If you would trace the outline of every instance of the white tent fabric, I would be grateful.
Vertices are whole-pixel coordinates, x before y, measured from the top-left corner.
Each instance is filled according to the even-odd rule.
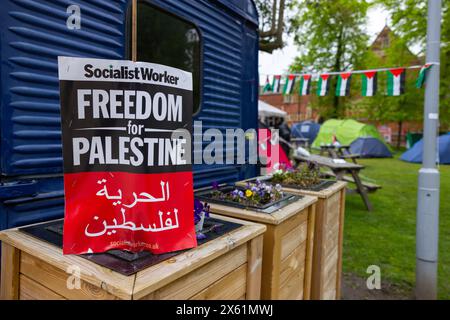
[[[285,119],[288,113],[271,105],[263,101],[259,100],[258,103],[258,114],[260,118],[275,117],[280,117]]]

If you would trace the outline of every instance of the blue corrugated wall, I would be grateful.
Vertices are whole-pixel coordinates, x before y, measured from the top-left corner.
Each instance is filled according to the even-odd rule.
[[[129,44],[127,23],[129,0],[107,0],[75,1],[81,7],[82,29],[73,31],[66,28],[67,6],[75,3],[69,0],[2,0],[0,15],[0,68],[1,72],[0,87],[0,153],[0,229],[61,217],[63,213],[63,196],[59,101],[59,91],[57,75],[57,55],[120,59],[126,59]],[[251,0],[148,0],[153,4],[197,24],[202,36],[202,63],[201,110],[194,119],[203,121],[203,128],[257,128],[258,45],[257,13]],[[256,166],[213,166],[195,165],[195,187],[206,186],[213,181],[226,182],[256,175]]]

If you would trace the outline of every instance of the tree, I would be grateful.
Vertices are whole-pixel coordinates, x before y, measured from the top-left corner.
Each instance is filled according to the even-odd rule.
[[[392,23],[395,31],[410,45],[415,44],[419,44],[422,53],[425,53],[426,49],[427,15],[427,0],[376,0],[376,2],[384,6],[392,14]],[[450,86],[450,1],[442,1],[443,7],[443,13],[441,39],[442,44],[441,49],[441,64],[440,68],[441,72],[440,105],[440,118],[441,126],[450,126],[450,93],[448,89]],[[423,99],[421,102],[423,107]]]
[[[260,50],[271,53],[274,50],[284,47],[283,36],[285,25],[285,20],[284,22],[285,14],[286,0],[255,0],[260,17],[259,21],[260,35]]]
[[[290,8],[297,11],[291,21],[290,31],[294,34],[294,41],[302,55],[297,57],[291,67],[291,71],[302,72],[333,71],[345,71],[360,63],[362,53],[366,51],[368,38],[365,29],[369,4],[367,0],[335,0],[331,1],[313,0],[307,0],[301,7],[298,0],[292,3]],[[331,92],[328,97],[318,98],[314,106],[319,109],[319,113],[326,117],[336,117],[344,113],[344,108],[339,109],[340,101],[347,104],[349,100],[333,96],[335,92]],[[336,77],[332,77],[331,89],[335,87]]]
[[[378,76],[378,93],[372,97],[365,97],[355,101],[353,115],[370,119],[371,121],[390,122],[397,122],[398,126],[398,135],[397,148],[400,147],[403,124],[406,121],[419,121],[423,119],[423,89],[416,89],[415,84],[419,70],[406,70],[405,94],[394,97],[386,95],[386,72],[380,72]],[[388,67],[396,67],[414,65],[418,64],[418,58],[409,49],[404,39],[390,32],[389,39],[389,45],[383,49],[383,55],[380,56],[370,49],[364,54],[364,59],[358,68],[364,69],[368,69]]]

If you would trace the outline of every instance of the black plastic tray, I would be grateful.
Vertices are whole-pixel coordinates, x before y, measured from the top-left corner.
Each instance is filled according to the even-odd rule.
[[[111,250],[104,253],[79,255],[82,257],[93,262],[127,276],[131,275],[144,269],[157,264],[173,257],[187,250],[167,253],[158,255],[145,251],[134,253],[123,250]],[[62,248],[63,240],[63,219],[41,224],[19,228],[19,230],[23,232]],[[198,246],[213,240],[242,226],[241,224],[234,223],[212,218],[205,220],[204,229],[208,229],[210,225],[218,224],[221,226],[217,230],[205,233],[206,239],[198,240]]]
[[[282,187],[295,189],[313,191],[317,191],[315,192],[321,191],[337,183],[337,181],[331,180],[321,180],[321,182],[311,186],[307,187],[303,187],[293,184],[278,183],[282,186]],[[275,183],[271,181],[271,177],[267,177],[267,178],[260,179],[258,180],[266,182],[268,183],[275,184]],[[248,180],[249,183],[256,183],[256,178],[252,180]]]
[[[239,203],[231,201],[216,199],[212,197],[213,188],[209,188],[195,192],[195,198],[208,203],[215,203],[223,205],[230,206],[243,209],[252,210],[263,213],[271,214],[284,207],[296,201],[300,200],[302,196],[295,195],[288,193],[284,193],[282,198],[274,202],[267,204],[258,206],[246,205]],[[236,189],[243,191],[246,189],[240,186],[228,185],[223,186],[219,186],[218,190],[224,192],[230,192]]]

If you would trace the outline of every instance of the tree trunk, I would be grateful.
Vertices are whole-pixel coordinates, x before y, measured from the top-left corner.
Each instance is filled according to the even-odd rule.
[[[402,138],[402,131],[403,121],[401,120],[399,121],[398,122],[398,131],[397,142],[397,146],[396,146],[398,150],[401,146]]]
[[[343,28],[341,27],[337,41],[337,48],[335,60],[334,71],[340,71],[343,51],[342,45],[343,46],[342,40],[343,38]],[[338,113],[339,106],[339,97],[336,96],[332,89],[333,87],[334,89],[337,83],[335,79],[334,82],[334,86],[331,87],[332,94],[334,94],[333,103],[333,117],[337,119],[339,112]]]

